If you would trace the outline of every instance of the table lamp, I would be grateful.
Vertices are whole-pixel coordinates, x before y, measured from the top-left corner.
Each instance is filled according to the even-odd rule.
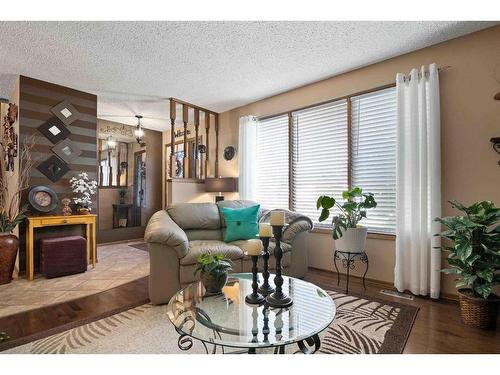
[[[224,200],[224,195],[223,197],[222,192],[238,192],[238,179],[233,177],[221,177],[217,178],[205,178],[205,192],[216,192],[219,194],[215,198],[215,202],[218,202]]]

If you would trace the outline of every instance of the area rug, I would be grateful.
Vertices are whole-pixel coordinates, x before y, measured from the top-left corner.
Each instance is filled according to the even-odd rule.
[[[154,306],[150,304],[145,304],[110,316],[57,333],[51,332],[50,336],[4,351],[3,353],[47,354],[52,353],[86,354],[109,353],[192,354],[206,353],[203,345],[195,340],[193,347],[188,351],[182,351],[177,346],[178,335],[169,321],[166,312],[167,306]],[[319,353],[326,354],[343,354],[402,353],[419,308],[391,302],[345,295],[339,292],[329,291],[337,307],[337,313],[334,321],[321,335],[321,347]],[[287,353],[298,351],[296,345],[288,345]]]

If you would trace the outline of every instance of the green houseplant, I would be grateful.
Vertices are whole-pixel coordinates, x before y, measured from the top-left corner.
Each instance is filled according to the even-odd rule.
[[[448,253],[447,259],[449,267],[442,270],[442,272],[457,276],[456,284],[459,296],[462,319],[466,325],[487,329],[495,328],[500,300],[493,294],[492,286],[500,284],[500,230],[500,208],[495,207],[494,202],[484,201],[475,203],[468,207],[456,201],[450,201],[452,206],[465,214],[465,215],[440,218],[435,219],[448,229],[439,235],[450,242],[443,246],[442,250]]]
[[[201,254],[197,259],[197,267],[195,271],[195,274],[199,272],[201,280],[207,291],[207,294],[219,294],[227,281],[228,273],[232,268],[232,262],[222,254]]]
[[[366,210],[377,207],[377,203],[372,193],[363,193],[362,189],[358,187],[354,187],[353,189],[342,192],[343,203],[338,202],[335,198],[325,195],[320,196],[317,200],[317,210],[321,209],[321,213],[319,219],[320,222],[325,221],[330,215],[330,210],[337,208],[340,212],[340,214],[332,217],[332,227],[333,231],[332,235],[335,242],[336,249],[341,251],[360,252],[365,251],[365,246],[367,234],[367,228],[357,224],[364,218],[366,218]]]

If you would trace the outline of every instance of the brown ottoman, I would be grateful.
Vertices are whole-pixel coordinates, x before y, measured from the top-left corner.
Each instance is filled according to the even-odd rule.
[[[51,278],[85,272],[87,268],[86,243],[86,239],[81,236],[67,236],[44,239],[40,239],[41,249],[41,269],[46,278]]]

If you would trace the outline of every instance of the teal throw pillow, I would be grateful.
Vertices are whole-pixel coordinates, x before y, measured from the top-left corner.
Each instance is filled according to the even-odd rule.
[[[224,235],[224,242],[230,242],[240,240],[255,239],[258,233],[258,216],[260,205],[255,205],[244,208],[236,208],[221,207],[221,211],[224,217],[226,224],[226,229]]]

